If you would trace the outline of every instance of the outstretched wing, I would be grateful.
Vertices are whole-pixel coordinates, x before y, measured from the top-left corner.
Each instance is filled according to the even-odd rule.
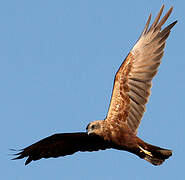
[[[21,152],[17,153],[18,157],[14,158],[13,160],[17,159],[21,159],[25,157],[29,157],[28,158],[25,163],[26,166],[29,163],[33,160],[38,160],[42,158],[51,158],[49,157],[57,158],[55,157],[70,155],[78,151],[93,151],[104,150],[107,148],[111,148],[109,142],[104,141],[101,137],[93,135],[87,135],[87,133],[63,133],[59,134],[55,134],[39,141],[39,142],[33,144],[21,150]]]
[[[159,21],[159,20],[164,8],[164,4],[160,10],[154,22],[149,29],[148,29],[151,18],[151,13],[143,31],[139,39],[133,48],[128,55],[123,63],[120,67],[115,77],[113,91],[110,105],[107,117],[107,121],[112,121],[121,125],[121,123],[126,123],[132,131],[136,134],[145,109],[145,104],[147,103],[150,93],[151,86],[151,82],[156,73],[161,62],[167,37],[169,36],[171,28],[175,25],[177,21],[172,23],[162,30],[161,29],[162,25],[166,22],[171,13],[173,8],[171,7],[164,17]]]

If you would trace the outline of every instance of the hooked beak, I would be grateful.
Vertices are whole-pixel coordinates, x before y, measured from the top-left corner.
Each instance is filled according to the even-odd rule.
[[[88,130],[87,128],[87,131],[86,131],[89,136],[92,132],[92,130]]]

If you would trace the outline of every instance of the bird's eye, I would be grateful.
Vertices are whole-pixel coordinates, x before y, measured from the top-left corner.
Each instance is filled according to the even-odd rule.
[[[93,125],[92,124],[91,129],[94,129],[95,127],[95,125]]]

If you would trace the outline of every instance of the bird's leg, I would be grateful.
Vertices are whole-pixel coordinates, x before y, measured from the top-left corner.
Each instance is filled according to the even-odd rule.
[[[149,156],[153,157],[152,153],[144,149],[140,146],[138,146],[140,150],[140,152],[143,152]]]

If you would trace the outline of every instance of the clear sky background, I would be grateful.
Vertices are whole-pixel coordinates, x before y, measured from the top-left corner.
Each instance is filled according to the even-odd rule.
[[[118,0],[114,1],[104,0],[70,0],[66,1],[62,0],[51,1],[47,0],[34,0],[30,1],[20,0],[7,0],[0,2],[0,124],[0,159],[1,179],[27,180],[40,179],[91,180],[98,179],[115,180],[127,179],[136,180],[185,179],[185,68],[185,49],[184,45],[185,39],[185,1],[159,0],[148,0],[130,1]],[[12,161],[9,148],[20,149],[54,133],[84,131],[87,124],[92,121],[105,118],[107,112],[111,95],[114,76],[121,63],[140,35],[150,12],[155,17],[163,3],[165,4],[165,13],[173,4],[174,10],[167,23],[168,24],[178,19],[178,23],[173,29],[168,41],[159,71],[153,82],[152,94],[139,130],[139,136],[149,143],[173,150],[173,156],[161,166],[156,167],[128,152],[113,150],[109,150],[90,153],[77,153],[72,156],[68,156],[55,159],[42,160],[34,162],[24,167],[24,160]]]

